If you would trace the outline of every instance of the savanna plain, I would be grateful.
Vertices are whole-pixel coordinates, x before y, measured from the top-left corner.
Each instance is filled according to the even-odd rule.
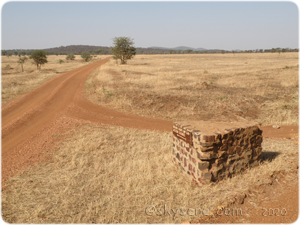
[[[133,129],[108,125],[99,125],[87,122],[77,124],[76,128],[55,135],[57,142],[49,154],[49,160],[33,165],[9,178],[2,192],[2,219],[10,223],[177,223],[202,217],[203,213],[188,215],[186,209],[202,209],[207,214],[225,206],[234,199],[242,194],[255,197],[255,193],[251,187],[269,184],[276,173],[284,172],[285,189],[294,183],[298,178],[298,154],[297,136],[287,140],[277,140],[265,138],[262,144],[263,150],[260,165],[228,179],[199,188],[184,177],[182,171],[171,163],[172,133]],[[298,125],[299,74],[298,53],[239,53],[231,54],[137,55],[125,65],[121,65],[112,59],[91,73],[85,83],[85,97],[94,103],[123,112],[172,121],[180,120],[241,121],[253,121],[263,125]],[[17,63],[18,56],[2,57],[2,105],[33,89],[60,74],[87,64],[77,55],[75,61],[58,62],[66,56],[48,56],[48,62],[39,72],[29,60],[24,64],[24,73]],[[170,213],[161,214],[157,211],[149,216],[148,208],[155,209],[168,207]],[[251,223],[251,216],[239,218],[238,223]],[[96,56],[92,61],[102,59],[107,56]],[[186,213],[175,214],[172,210]]]

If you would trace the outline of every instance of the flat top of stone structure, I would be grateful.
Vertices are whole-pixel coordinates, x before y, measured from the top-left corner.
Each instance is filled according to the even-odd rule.
[[[231,129],[244,128],[254,126],[260,126],[256,123],[252,122],[221,122],[201,121],[177,121],[173,123],[175,123],[179,124],[183,126],[189,126],[185,128],[187,128],[193,130],[197,130],[203,134],[225,133],[227,133],[229,132],[225,129]]]

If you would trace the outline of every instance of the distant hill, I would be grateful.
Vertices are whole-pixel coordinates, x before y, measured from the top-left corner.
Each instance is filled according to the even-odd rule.
[[[192,54],[215,53],[231,53],[233,51],[218,49],[193,48],[185,46],[180,46],[173,48],[169,48],[153,46],[148,48],[136,47],[136,54],[187,54],[185,53]],[[110,47],[104,46],[80,45],[71,45],[67,46],[63,46],[52,48],[40,49],[44,51],[49,55],[65,55],[73,53],[74,54],[80,55],[84,52],[88,52],[91,54],[100,55],[104,55],[111,54]],[[32,52],[38,49],[11,49],[9,50],[2,50],[1,55],[9,55],[13,54],[20,55],[31,55]],[[270,49],[260,49],[259,52],[277,52],[283,49],[277,48]],[[243,50],[236,49],[232,50],[237,53],[242,52],[252,53],[253,52],[258,52],[258,50]],[[292,49],[286,48],[285,51],[288,52],[298,52],[300,49]]]
[[[41,50],[45,51],[49,55],[65,55],[73,53],[74,54],[80,55],[84,52],[88,52],[91,54],[104,55],[111,54],[110,47],[104,46],[81,45],[70,45],[68,46],[63,46],[51,48],[41,49]],[[223,50],[215,49],[193,48],[185,46],[180,46],[173,48],[169,48],[153,46],[148,48],[137,47],[137,54],[164,54],[193,53],[219,53]],[[14,49],[10,50],[3,50],[7,53],[14,54],[16,53],[21,54],[25,52],[27,55],[31,55],[32,51],[37,50],[35,49]],[[2,50],[2,54],[2,55],[6,55],[3,52]]]
[[[83,52],[89,52],[97,54],[110,54],[110,48],[105,46],[99,46],[81,45],[72,45],[68,46],[62,46],[53,48],[43,49],[42,50],[51,54],[72,54],[70,53],[76,54],[80,54]]]
[[[158,49],[173,50],[178,50],[185,51],[190,49],[194,51],[204,51],[207,49],[203,48],[195,48],[184,46],[180,46],[173,48],[171,48],[159,47],[154,46],[149,48]]]

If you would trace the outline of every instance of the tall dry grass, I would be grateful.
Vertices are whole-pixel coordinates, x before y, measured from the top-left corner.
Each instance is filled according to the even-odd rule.
[[[24,93],[25,93],[39,86],[46,81],[58,75],[69,71],[77,68],[86,64],[82,59],[80,55],[76,55],[75,60],[71,61],[66,60],[66,55],[53,56],[55,55],[47,56],[48,63],[42,65],[42,70],[37,70],[36,66],[32,63],[33,61],[32,59],[28,59],[24,64],[24,72],[22,72],[21,66],[18,62],[18,56],[9,56],[11,57],[3,56],[1,58],[1,63],[2,101],[2,105]],[[99,60],[100,56],[98,56],[92,60]],[[60,64],[59,61],[61,58],[64,62]]]
[[[99,104],[104,104],[113,108],[138,114],[173,120],[210,120],[233,121],[254,121],[265,124],[298,124],[298,101],[299,95],[298,86],[299,78],[298,53],[286,53],[282,54],[268,53],[259,53],[255,54],[215,54],[181,55],[139,55],[129,61],[127,65],[119,65],[113,60],[93,72],[86,83],[86,94],[90,100]]]
[[[263,163],[259,166],[234,177],[216,184],[199,188],[183,175],[181,170],[172,164],[171,159],[172,140],[170,133],[160,133],[115,127],[84,125],[78,130],[73,130],[66,134],[70,138],[65,139],[53,153],[53,160],[47,162],[30,169],[9,181],[8,186],[2,193],[2,218],[8,223],[176,223],[196,218],[204,214],[208,214],[232,197],[239,193],[247,193],[249,186],[268,183],[274,171],[285,171],[290,174],[286,178],[294,179],[298,175],[290,173],[292,167],[298,164],[298,146],[289,141],[276,141],[266,139],[263,143]],[[160,208],[164,209],[165,205],[167,209],[166,213],[151,210]],[[187,216],[187,210],[190,215],[195,215],[195,207],[198,216]],[[147,207],[149,215],[144,213]]]

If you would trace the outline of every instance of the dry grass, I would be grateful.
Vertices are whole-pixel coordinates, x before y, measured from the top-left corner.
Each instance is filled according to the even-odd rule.
[[[2,191],[2,218],[8,223],[176,223],[196,218],[185,214],[187,209],[201,209],[209,213],[238,193],[247,193],[250,186],[268,183],[272,174],[276,171],[284,171],[288,174],[285,179],[294,179],[297,175],[292,170],[298,163],[298,146],[291,141],[264,140],[261,165],[234,177],[199,189],[184,176],[181,170],[171,163],[172,133],[160,133],[116,127],[86,125],[65,134],[67,138],[52,153],[52,160],[28,169],[8,181],[7,188]],[[298,124],[298,54],[294,53],[279,54],[169,55],[137,56],[126,65],[118,65],[112,60],[93,72],[86,83],[86,94],[93,101],[111,107],[144,115],[172,119],[248,120],[267,123],[286,124]],[[8,63],[16,70],[14,74],[8,74],[2,69],[2,98],[4,90],[10,91],[9,97],[19,95],[12,87],[3,87],[7,84],[21,80],[30,83],[34,79],[40,79],[42,72],[46,80],[58,73],[62,73],[82,65],[83,62],[58,64],[58,60],[65,57],[59,56],[53,59],[53,64],[48,63],[43,69],[54,69],[51,73],[46,70],[39,72],[35,71],[33,65],[27,62],[24,73],[17,73],[17,66],[12,64],[17,58],[2,58],[2,68]],[[163,209],[166,204],[168,212],[160,217],[156,211],[153,216],[146,215],[145,210],[150,205]],[[175,210],[180,209],[175,216],[171,209]],[[43,80],[34,84],[31,88],[40,84]],[[35,72],[29,73],[30,65]],[[17,84],[17,89],[28,84],[24,85]]]
[[[293,165],[298,165],[298,146],[289,141],[283,141],[265,140],[263,144],[263,156],[264,160],[261,165],[242,174],[214,185],[198,188],[185,177],[179,169],[172,164],[171,159],[172,140],[170,133],[159,133],[116,127],[94,126],[86,124],[78,130],[72,130],[67,134],[68,138],[63,141],[53,154],[53,160],[39,165],[14,178],[8,182],[9,187],[2,192],[2,218],[8,223],[175,223],[195,218],[186,214],[182,216],[178,212],[173,220],[174,214],[171,210],[182,209],[181,213],[190,208],[202,209],[207,214],[236,193],[247,192],[249,185],[264,183],[274,171],[285,171],[289,173]],[[166,205],[170,213],[162,216],[155,215],[147,216],[144,211],[149,204],[161,209]],[[193,210],[188,213],[193,214]]]
[[[17,63],[19,56],[2,56],[1,72],[2,78],[1,77],[2,87],[2,105],[24,93],[25,93],[39,86],[44,82],[58,75],[87,64],[87,63],[82,60],[81,56],[77,55],[74,61],[69,61],[65,60],[66,56],[62,55],[56,56],[51,55],[47,56],[48,62],[44,65],[40,71],[36,69],[36,65],[32,64],[33,60],[29,59],[24,64],[24,72],[22,72],[21,65]],[[61,58],[64,62],[60,64],[59,61]],[[93,60],[99,59],[99,55],[98,57]]]
[[[121,110],[143,115],[157,117],[172,120],[184,119],[190,120],[252,121],[266,124],[298,124],[298,84],[299,80],[298,73],[298,53],[286,53],[282,54],[266,53],[256,54],[211,54],[189,55],[138,55],[126,65],[119,65],[113,60],[93,72],[86,83],[86,95],[94,102]]]

